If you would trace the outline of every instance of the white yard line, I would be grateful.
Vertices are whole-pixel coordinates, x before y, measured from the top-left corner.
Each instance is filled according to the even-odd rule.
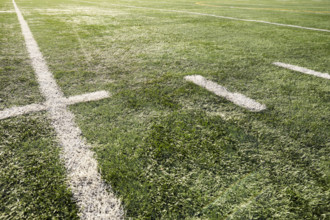
[[[163,9],[155,8],[143,7],[126,5],[116,4],[111,4],[109,5],[114,5],[116,6],[132,8],[143,9],[154,10],[170,12],[182,13],[189,14],[206,16],[219,18],[233,20],[251,22],[262,23],[267,24],[281,26],[295,28],[304,29],[308,30],[326,32],[330,32],[330,30],[324,29],[315,28],[299,26],[297,25],[293,25],[278,23],[265,21],[259,20],[248,19],[244,19],[232,17],[222,16],[218,15],[210,14],[195,12],[185,11],[177,10]],[[82,2],[92,3],[94,2],[83,1]]]
[[[185,79],[198,85],[219,96],[223,97],[237,105],[252,111],[256,112],[261,111],[266,109],[266,106],[259,103],[239,93],[235,93],[229,92],[226,88],[221,86],[214,82],[210,81],[199,75],[193,75],[191,76],[186,76]]]
[[[15,11],[0,11],[0,13],[15,13]]]
[[[43,103],[45,104],[33,104],[20,107],[14,107],[6,109],[2,111],[0,111],[0,120],[1,120],[22,115],[40,111],[43,111],[48,109],[47,103]],[[67,98],[65,98],[62,100],[65,105],[71,105],[83,102],[95,101],[110,97],[109,96],[109,93],[105,91],[99,91],[97,92],[89,93],[81,95],[74,96]]]
[[[330,75],[327,73],[323,73],[312,70],[305,68],[289,64],[278,62],[274,62],[273,64],[277,66],[289,69],[295,71],[319,77],[327,79],[330,79]]]
[[[28,26],[14,0],[13,2],[22,30],[26,45],[32,64],[34,70],[38,80],[41,92],[45,98],[48,109],[49,116],[55,129],[58,138],[62,147],[62,156],[68,171],[69,183],[74,196],[80,209],[80,215],[82,219],[122,219],[124,214],[120,200],[115,197],[110,188],[101,179],[93,152],[90,150],[90,146],[81,138],[81,130],[76,125],[74,121],[74,116],[67,108],[64,100],[65,98],[61,90],[58,86],[52,74],[49,70],[36,42]]]

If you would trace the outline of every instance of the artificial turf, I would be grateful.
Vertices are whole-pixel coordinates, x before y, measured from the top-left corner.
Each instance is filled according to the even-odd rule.
[[[103,178],[111,185],[118,197],[122,199],[127,218],[152,219],[329,219],[329,130],[329,80],[290,71],[273,65],[277,61],[297,65],[322,72],[330,72],[329,33],[260,23],[230,20],[208,16],[161,10],[178,10],[304,26],[329,30],[330,5],[328,1],[225,1],[204,1],[202,5],[190,0],[145,1],[103,0],[76,1],[52,0],[39,0],[29,1],[17,0],[18,4],[33,33],[50,68],[66,96],[105,89],[112,94],[111,98],[97,102],[80,104],[70,107],[76,116],[77,122],[88,142],[93,145]],[[267,106],[267,110],[257,113],[247,111],[183,79],[185,75],[199,74],[226,87],[231,91],[240,92]],[[12,68],[22,68],[29,74],[21,87],[28,90],[34,98],[27,101],[24,96],[8,97],[9,89],[15,90],[15,84],[7,86],[8,90],[1,90],[4,102],[3,107],[39,101],[36,84],[28,85],[26,81],[34,81],[31,67],[22,62],[6,64],[2,58],[0,62],[2,77],[10,78]],[[14,14],[0,14],[4,25],[16,27],[13,31],[20,32]],[[66,202],[53,206],[66,213],[75,213],[74,204]],[[1,0],[6,9],[13,10],[9,0]],[[21,53],[27,53],[15,44],[7,44]],[[2,57],[8,56],[8,49],[1,49]],[[48,174],[56,178],[63,178],[61,173]],[[5,38],[13,41],[23,38],[18,33],[16,38]],[[25,116],[24,126],[32,116]],[[16,119],[10,119],[4,123],[14,123]],[[51,131],[44,135],[51,138]],[[5,70],[4,65],[11,67]]]

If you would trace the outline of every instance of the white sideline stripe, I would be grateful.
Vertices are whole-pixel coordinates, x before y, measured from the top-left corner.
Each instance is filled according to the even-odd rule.
[[[295,71],[303,73],[310,75],[312,75],[323,78],[328,79],[330,79],[330,75],[327,73],[323,73],[312,70],[305,68],[289,64],[278,62],[274,62],[273,64],[277,66],[289,69]]]
[[[116,198],[112,192],[110,187],[103,182],[98,171],[97,162],[94,157],[94,153],[89,148],[91,147],[81,138],[81,130],[76,125],[74,121],[74,116],[66,107],[63,94],[49,70],[36,42],[28,26],[14,0],[13,2],[26,44],[27,49],[32,62],[32,65],[38,80],[41,92],[45,97],[48,108],[48,115],[51,120],[56,132],[62,148],[62,154],[68,173],[69,185],[80,209],[80,217],[83,219],[99,219],[103,218],[110,219],[122,219],[124,214],[120,200]]]
[[[0,13],[15,13],[15,11],[0,11]]]
[[[195,84],[200,86],[217,95],[223,97],[237,105],[252,111],[256,112],[261,111],[266,109],[266,106],[259,103],[239,93],[235,93],[229,92],[226,88],[221,86],[216,83],[206,79],[202,76],[198,75],[193,75],[184,77],[185,79],[186,80],[195,83]]]
[[[20,115],[27,114],[34,112],[46,110],[46,106],[42,104],[30,104],[32,105],[28,105],[20,107],[14,107],[6,109],[2,111],[0,111],[0,120],[7,119],[5,118],[15,117]]]
[[[112,5],[124,7],[134,8],[143,9],[156,10],[170,12],[183,13],[197,15],[207,16],[225,19],[241,21],[252,22],[268,24],[287,27],[303,29],[317,31],[326,32],[330,32],[330,30],[324,29],[315,28],[299,26],[297,25],[292,25],[279,23],[264,21],[260,20],[244,19],[232,17],[222,16],[218,15],[210,14],[195,12],[185,11],[175,10],[165,9],[153,8],[145,7],[133,6],[117,4],[110,4]],[[89,1],[81,1],[83,2],[87,2]],[[92,3],[92,2],[88,2],[90,3]]]
[[[15,117],[21,115],[28,114],[34,112],[42,111],[47,110],[48,107],[46,102],[45,104],[33,104],[20,107],[14,107],[10,108],[0,111],[0,120],[6,119],[11,117]],[[99,91],[97,92],[89,93],[81,95],[73,96],[68,98],[64,98],[63,101],[66,105],[71,105],[83,102],[95,101],[110,97],[109,96],[109,93],[105,91]]]

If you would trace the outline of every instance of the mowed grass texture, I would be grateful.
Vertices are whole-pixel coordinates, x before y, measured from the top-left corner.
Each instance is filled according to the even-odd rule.
[[[40,115],[36,115],[28,117],[19,117],[14,119],[6,120],[0,122],[0,145],[1,149],[0,156],[0,219],[77,219],[77,208],[72,198],[72,194],[68,189],[65,180],[65,171],[59,159],[59,149],[54,140],[53,132],[44,116]]]
[[[65,170],[63,165],[59,158],[59,149],[58,145],[55,141],[55,136],[50,124],[45,115],[41,113],[28,116],[24,116],[0,121],[0,219],[78,219],[77,212],[78,210],[72,198],[72,194],[68,189]],[[0,11],[6,11],[0,14],[0,106],[0,110],[15,106],[22,106],[43,101],[38,91],[38,87],[25,47],[24,42],[16,14],[8,11],[13,10],[11,1],[0,1]]]
[[[329,105],[330,89],[328,80],[298,73],[275,66],[272,62],[282,62],[300,66],[324,73],[330,71],[330,33],[233,20],[164,10],[175,10],[266,21],[330,30],[329,17],[330,6],[328,1],[214,1],[204,1],[202,5],[190,0],[169,1],[127,1],[93,0],[86,1],[42,0],[25,1],[16,0],[45,58],[59,85],[67,96],[107,89],[112,94],[111,98],[96,102],[78,104],[70,108],[74,113],[85,138],[93,145],[103,178],[112,186],[118,197],[122,199],[127,218],[150,219],[329,219],[329,154],[330,112]],[[239,92],[267,106],[267,110],[257,113],[250,112],[210,93],[206,90],[184,80],[184,76],[198,74],[227,88],[231,91]],[[20,68],[27,79],[21,87],[31,93],[9,97],[7,92],[3,92],[4,107],[28,104],[43,101],[39,96],[32,71],[29,67],[25,49],[16,43],[11,43],[13,49],[24,55],[24,60],[5,64],[11,68]],[[40,158],[58,161],[58,151],[47,121],[41,116],[26,116],[7,120],[0,123],[14,123],[21,120],[20,126],[31,126],[32,121],[47,129],[33,133],[36,140],[48,140],[39,144],[56,153],[45,153]],[[63,202],[56,203],[50,208],[75,216],[76,211],[63,181],[63,169],[57,161],[59,171],[46,174],[51,178],[58,178],[59,183],[53,185],[63,190],[60,198],[68,198]],[[15,14],[0,13],[1,24],[9,29],[3,34],[10,35],[16,32],[15,37],[7,37],[8,41],[18,41],[23,44]],[[20,130],[3,127],[1,136],[19,134]],[[1,77],[11,78],[12,71],[5,69],[1,60]],[[14,55],[8,55],[8,47],[1,47],[1,58],[13,59]],[[13,10],[10,0],[0,0],[5,10]],[[16,90],[13,82],[5,91]],[[1,153],[11,145],[4,142]],[[24,140],[18,139],[17,145],[23,145]],[[34,149],[32,144],[21,149]],[[15,154],[18,159],[24,158],[22,154]],[[12,194],[8,197],[15,201],[16,196]],[[28,101],[23,95],[34,97]],[[12,207],[20,207],[17,203],[12,203]],[[27,189],[34,185],[28,182]],[[28,162],[22,162],[28,168]],[[46,194],[40,197],[49,198]]]

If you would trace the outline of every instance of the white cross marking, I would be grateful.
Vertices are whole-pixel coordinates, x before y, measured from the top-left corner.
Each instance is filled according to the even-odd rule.
[[[32,104],[20,107],[14,107],[10,108],[0,111],[0,120],[18,116],[35,112],[47,110],[51,106],[47,106],[47,102],[42,104]],[[99,91],[97,92],[89,93],[81,95],[69,97],[70,98],[64,98],[63,101],[66,105],[71,105],[83,102],[95,101],[110,97],[109,96],[109,93],[105,91]]]
[[[83,219],[122,219],[124,215],[120,200],[116,198],[112,192],[110,187],[103,182],[98,171],[97,163],[94,157],[94,153],[89,149],[90,147],[81,137],[81,131],[74,121],[74,116],[67,108],[68,105],[80,102],[100,99],[108,97],[108,93],[102,91],[84,95],[65,98],[61,90],[58,86],[43,57],[29,27],[16,4],[14,0],[12,1],[19,20],[29,56],[39,84],[40,90],[47,101],[43,104],[34,104],[26,106],[9,109],[2,111],[2,117],[9,117],[36,111],[44,110],[48,110],[48,116],[51,120],[62,148],[62,157],[68,170],[69,184],[80,209],[80,217]]]

